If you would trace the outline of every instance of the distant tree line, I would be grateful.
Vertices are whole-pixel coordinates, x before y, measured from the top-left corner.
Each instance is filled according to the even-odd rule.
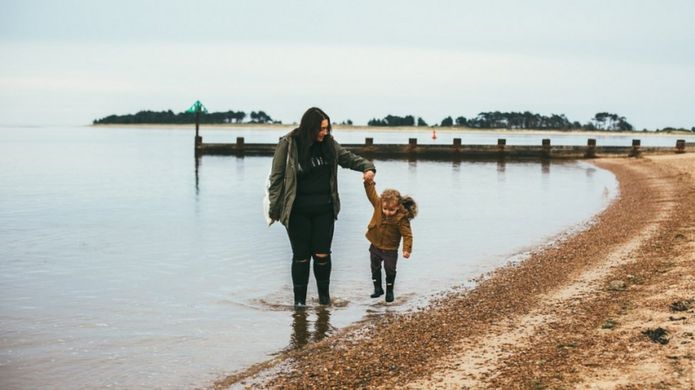
[[[495,111],[493,112],[481,112],[476,117],[468,119],[462,116],[457,117],[455,121],[449,116],[442,121],[441,126],[464,126],[474,128],[490,129],[495,128],[520,129],[564,129],[581,128],[580,122],[572,122],[563,114],[559,115],[555,114],[548,116],[527,112],[503,112]]]
[[[595,129],[608,130],[633,130],[633,126],[628,122],[627,122],[625,117],[616,114],[604,112],[596,113],[593,119],[586,125],[587,127],[594,126]]]
[[[600,112],[584,124],[577,121],[571,121],[563,114],[553,114],[549,116],[528,112],[508,112],[492,111],[482,112],[472,118],[448,116],[441,121],[439,127],[464,127],[484,129],[530,129],[553,130],[575,130],[579,129],[588,130],[625,131],[635,130],[625,117],[614,113]],[[195,122],[195,114],[187,112],[174,113],[172,110],[160,111],[143,110],[135,114],[117,115],[111,115],[93,121],[94,124],[191,124]],[[281,121],[275,120],[263,111],[253,111],[249,114],[242,111],[230,111],[223,112],[201,113],[199,123],[208,124],[241,123],[270,123],[281,124]],[[374,118],[368,121],[368,126],[386,127],[399,126],[429,126],[422,118],[411,115],[402,116],[388,115],[381,119]],[[666,127],[660,131],[687,131],[687,129]],[[353,125],[353,121],[348,119],[340,124]],[[695,126],[690,130],[695,132]]]
[[[184,112],[176,113],[170,110],[164,111],[156,111],[144,110],[135,114],[117,115],[112,115],[99,119],[93,121],[94,124],[190,124],[195,123],[195,113]],[[200,118],[200,123],[207,124],[242,123],[247,116],[246,112],[240,111],[231,111],[219,112],[201,113]],[[250,121],[246,123],[282,123],[279,121],[275,121],[267,114],[263,111],[252,111],[249,115]]]
[[[408,115],[404,117],[391,115],[388,115],[382,119],[372,119],[368,121],[368,126],[382,126],[380,127],[389,126],[414,126],[417,122],[417,126],[429,126],[421,117],[418,117],[416,122],[415,117],[411,115]]]
[[[689,132],[687,131],[695,132],[695,127],[693,127],[689,130],[685,128],[682,128],[666,127],[662,129],[656,129],[656,132],[665,132],[669,133],[674,132]]]
[[[528,112],[505,112],[496,111],[492,112],[481,112],[476,117],[468,118],[461,116],[454,118],[448,116],[441,121],[440,126],[445,127],[451,127],[455,126],[485,129],[497,129],[501,128],[512,129],[536,129],[559,130],[581,129],[588,130],[606,130],[610,131],[625,130],[633,130],[633,126],[624,117],[617,114],[602,112],[596,114],[589,122],[582,124],[577,121],[571,121],[563,114],[553,114],[549,116]],[[415,119],[413,115],[400,116],[388,115],[382,119],[372,119],[368,121],[368,126],[416,126],[427,126],[426,122],[420,118]]]
[[[518,129],[536,129],[559,130],[584,129],[585,130],[607,130],[611,131],[626,130],[633,130],[633,126],[628,122],[625,117],[610,113],[605,112],[597,113],[589,122],[582,124],[577,121],[571,121],[563,114],[552,114],[549,116],[528,112],[496,112],[485,112],[479,113],[476,117],[469,119],[461,116],[454,119],[448,117],[441,121],[441,126],[464,126],[474,128],[480,128],[491,129],[495,128]]]

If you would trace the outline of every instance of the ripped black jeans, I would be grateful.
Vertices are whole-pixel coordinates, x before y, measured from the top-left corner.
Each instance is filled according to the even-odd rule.
[[[310,258],[314,259],[313,268],[319,295],[319,303],[323,305],[330,304],[329,288],[331,268],[331,246],[334,229],[334,212],[331,204],[308,208],[296,208],[292,212],[287,229],[293,252],[292,270],[292,277],[294,289],[294,299],[295,305],[304,305],[306,301],[306,294],[310,273]],[[326,256],[315,256],[321,254]]]
[[[314,254],[318,253],[325,254],[330,254],[335,222],[334,214],[332,204],[318,206],[297,208],[292,210],[287,230],[293,253],[293,259],[297,260],[308,259]]]

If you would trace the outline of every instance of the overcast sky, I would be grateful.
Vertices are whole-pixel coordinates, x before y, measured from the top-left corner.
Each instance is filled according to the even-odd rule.
[[[557,113],[585,123],[599,110],[622,114],[637,128],[694,127],[695,118],[695,0],[477,1],[359,1],[182,1],[0,0],[0,124],[86,124],[105,115],[133,113],[142,109],[184,111],[198,98],[212,111],[261,110],[286,123],[297,122],[305,109],[315,105],[323,108],[336,122],[351,119],[357,124],[389,114],[420,116],[432,125],[449,115],[472,117],[482,111],[530,111],[546,114]]]

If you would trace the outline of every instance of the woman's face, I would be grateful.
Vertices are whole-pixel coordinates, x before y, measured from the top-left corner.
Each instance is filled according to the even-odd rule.
[[[320,129],[316,136],[316,141],[318,142],[322,142],[329,131],[329,123],[327,119],[323,119],[320,125]]]

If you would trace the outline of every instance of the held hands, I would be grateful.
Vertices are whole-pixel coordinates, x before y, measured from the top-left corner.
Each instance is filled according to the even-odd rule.
[[[410,257],[410,252],[408,251],[403,251],[403,257],[407,259]]]
[[[373,182],[375,175],[374,171],[370,170],[363,172],[363,180],[368,183],[369,183]]]

